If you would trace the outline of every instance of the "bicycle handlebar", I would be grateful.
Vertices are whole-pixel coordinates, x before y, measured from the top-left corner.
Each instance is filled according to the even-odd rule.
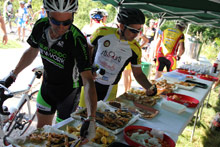
[[[0,84],[0,114],[4,115],[8,115],[11,113],[7,111],[4,111],[2,107],[5,100],[7,100],[9,98],[13,97],[13,94],[8,90],[9,89],[4,86],[5,85]],[[5,91],[9,92],[7,93],[9,94],[5,94]]]

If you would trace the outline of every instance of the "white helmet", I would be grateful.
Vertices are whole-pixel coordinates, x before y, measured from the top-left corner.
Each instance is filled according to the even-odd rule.
[[[108,16],[108,12],[104,9],[100,9],[101,13],[102,11],[103,16]]]
[[[176,25],[181,26],[179,27],[186,28],[187,27],[187,23],[183,21],[177,20],[176,23]]]
[[[90,10],[89,14],[90,18],[99,12],[100,12],[100,9],[99,8],[95,8],[91,10]]]
[[[73,13],[77,11],[78,7],[78,0],[43,0],[44,7],[46,11],[53,12],[62,12],[60,13],[66,12]]]

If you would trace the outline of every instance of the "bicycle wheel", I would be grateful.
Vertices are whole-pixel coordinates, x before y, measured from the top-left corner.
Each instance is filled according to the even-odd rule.
[[[6,132],[6,136],[4,139],[4,144],[7,145],[8,145],[8,143],[6,137],[12,137],[15,138],[23,135],[28,131],[32,131],[36,129],[34,125],[32,125],[32,123],[36,115],[36,102],[30,101],[31,105],[31,110],[35,105],[34,112],[34,113],[29,114],[25,112],[28,112],[28,104],[25,100],[18,110],[16,114],[16,115],[15,119],[14,119],[9,127],[8,131]],[[38,92],[39,91],[34,91],[28,96],[31,101],[34,97]]]

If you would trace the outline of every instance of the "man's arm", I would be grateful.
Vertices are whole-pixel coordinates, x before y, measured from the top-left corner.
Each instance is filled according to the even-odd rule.
[[[6,29],[4,20],[2,16],[1,15],[0,13],[0,18],[1,28],[4,34],[3,39],[2,41],[4,45],[7,43],[8,39]]]
[[[81,73],[81,75],[83,82],[84,88],[85,100],[87,108],[88,117],[95,117],[97,105],[97,96],[95,86],[93,79],[92,73],[89,69],[89,71],[85,71]]]
[[[177,56],[181,57],[184,53],[185,51],[184,42],[181,42],[179,46],[178,56],[177,54]]]
[[[142,87],[146,89],[146,95],[148,96],[152,96],[156,95],[157,91],[157,90],[156,86],[151,84],[144,73],[143,72],[141,68],[142,67],[133,67],[132,65],[132,71],[134,76],[137,81]]]
[[[134,76],[137,81],[143,88],[148,89],[153,85],[149,82],[149,81],[146,76],[142,71],[141,67],[133,67],[132,65],[132,71]]]
[[[22,57],[21,57],[19,62],[13,72],[16,76],[17,75],[24,69],[31,64],[38,54],[39,50],[38,48],[29,47],[23,54]]]
[[[146,36],[142,34],[141,36],[140,34],[140,38],[143,39],[143,43],[139,46],[142,48],[149,42],[149,40]]]

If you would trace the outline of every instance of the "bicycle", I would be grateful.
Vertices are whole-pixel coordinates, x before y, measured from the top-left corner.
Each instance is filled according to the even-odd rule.
[[[0,138],[4,137],[3,138],[3,142],[5,146],[9,145],[11,144],[7,141],[7,137],[10,137],[15,130],[19,130],[18,135],[21,136],[27,131],[30,126],[36,115],[36,111],[33,113],[31,113],[30,102],[35,94],[38,93],[38,90],[32,92],[32,85],[34,82],[36,78],[40,79],[43,73],[43,68],[42,66],[33,69],[34,75],[27,88],[26,89],[12,92],[7,88],[1,84],[0,85],[0,134],[1,134]],[[18,94],[22,94],[20,99],[16,107],[8,108],[5,106],[3,106],[4,102],[9,98],[11,98],[17,95]],[[22,109],[26,108],[28,111]]]

